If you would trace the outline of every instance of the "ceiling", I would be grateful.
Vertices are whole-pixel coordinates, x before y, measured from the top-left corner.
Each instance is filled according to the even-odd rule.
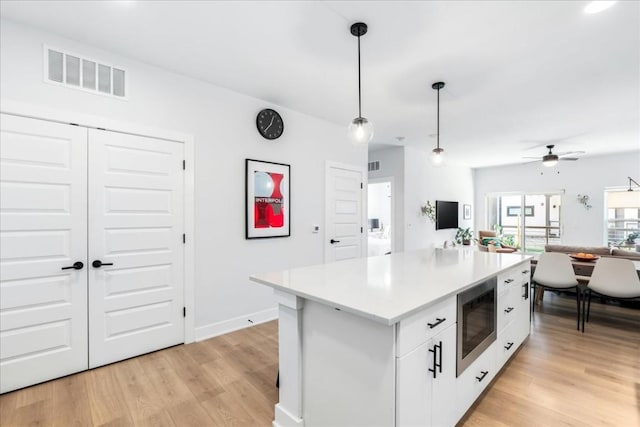
[[[122,2],[76,1],[1,1],[1,17],[31,25],[129,57],[342,125],[346,127],[357,114],[357,44],[348,27],[359,19],[367,23],[370,31],[362,38],[362,113],[374,124],[375,132],[370,151],[390,145],[407,145],[430,151],[435,145],[436,121],[436,94],[430,84],[440,80],[447,82],[441,93],[440,143],[451,162],[477,167],[523,162],[522,156],[543,156],[546,144],[555,144],[557,152],[583,150],[586,156],[640,149],[640,3],[623,1],[594,16],[583,13],[585,1],[221,1],[126,1]]]

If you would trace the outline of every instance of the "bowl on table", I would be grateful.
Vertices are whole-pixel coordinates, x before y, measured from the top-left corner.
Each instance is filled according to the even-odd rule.
[[[581,261],[594,261],[600,258],[598,255],[596,255],[588,253],[572,253],[574,254],[569,254],[570,257],[576,260]]]

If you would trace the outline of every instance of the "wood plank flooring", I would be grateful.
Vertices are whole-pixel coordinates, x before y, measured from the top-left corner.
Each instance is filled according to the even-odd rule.
[[[274,383],[277,373],[277,322],[275,321],[190,345],[182,345],[9,393],[0,396],[0,426],[203,426],[270,426],[278,393]],[[459,426],[640,426],[640,310],[593,303],[590,322],[584,335],[575,330],[575,299],[547,292],[542,305],[536,310],[531,337],[461,422]]]

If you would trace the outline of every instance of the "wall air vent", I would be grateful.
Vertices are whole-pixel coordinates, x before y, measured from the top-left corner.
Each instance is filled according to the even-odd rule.
[[[378,161],[373,161],[368,163],[368,170],[369,172],[374,171],[378,171],[380,168],[380,162]]]
[[[127,87],[127,71],[122,67],[114,66],[101,61],[90,59],[55,48],[44,46],[44,78],[45,82],[81,90],[97,94],[115,97],[121,99],[127,99],[128,92]]]

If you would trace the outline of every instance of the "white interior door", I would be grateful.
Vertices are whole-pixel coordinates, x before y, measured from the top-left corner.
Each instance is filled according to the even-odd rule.
[[[183,145],[180,143],[106,131],[89,129],[89,136],[89,316],[89,364],[90,368],[184,342],[183,293]],[[97,262],[104,263],[100,268],[93,265]]]
[[[0,393],[87,369],[87,190],[86,183],[87,161],[86,129],[75,126],[53,123],[1,114],[0,120]],[[83,263],[83,268],[69,268],[75,263]]]
[[[328,163],[326,173],[326,223],[325,262],[331,262],[359,257],[363,255],[364,239],[364,219],[363,210],[364,178],[364,170],[351,166]]]

